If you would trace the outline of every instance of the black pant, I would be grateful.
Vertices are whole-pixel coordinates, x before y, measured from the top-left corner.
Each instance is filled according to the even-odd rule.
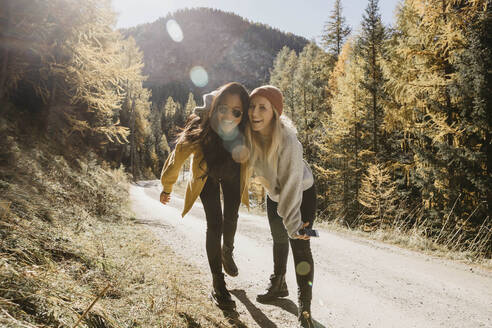
[[[288,245],[289,241],[293,253],[298,289],[299,300],[306,302],[310,302],[312,298],[312,286],[314,275],[314,263],[309,240],[293,239],[289,239],[288,234],[282,219],[277,212],[278,203],[275,202],[268,197],[267,200],[267,213],[274,245],[273,244],[274,264],[274,274],[279,275],[285,275],[288,255]],[[300,207],[302,221],[310,223],[308,227],[312,228],[315,217],[317,205],[316,193],[316,189],[313,183],[312,187],[303,192],[302,202]]]
[[[223,243],[229,247],[233,247],[237,224],[240,201],[240,176],[239,168],[233,177],[217,179],[208,177],[200,196],[204,209],[207,222],[206,243],[206,250],[210,268],[212,273],[222,273],[221,244],[221,237],[223,234]],[[224,210],[222,215],[222,208],[220,200],[220,187],[222,187],[224,203]]]

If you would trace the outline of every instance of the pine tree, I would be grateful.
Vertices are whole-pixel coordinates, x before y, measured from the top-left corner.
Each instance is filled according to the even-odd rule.
[[[151,125],[152,141],[153,139],[154,150],[157,156],[157,162],[154,167],[153,171],[156,176],[160,175],[160,171],[165,160],[168,154],[165,150],[168,149],[161,146],[161,143],[163,136],[166,141],[167,146],[167,140],[165,139],[165,135],[162,129],[163,112],[163,108],[156,105],[152,105],[149,120]]]
[[[323,85],[316,85],[316,73],[315,68],[316,62],[319,58],[318,53],[322,51],[313,43],[309,43],[298,56],[296,68],[293,78],[293,85],[296,89],[295,94],[299,96],[295,100],[295,110],[298,114],[297,119],[295,122],[299,130],[307,131],[308,128],[312,128],[311,123],[313,120],[313,114],[318,113],[323,109],[318,106],[322,105],[321,97]]]
[[[147,77],[142,76],[143,60],[143,54],[138,48],[134,39],[130,38],[121,41],[120,46],[121,66],[122,70],[119,74],[121,86],[125,99],[121,107],[119,114],[122,126],[128,127],[130,132],[130,143],[129,154],[125,152],[126,147],[122,147],[123,156],[122,160],[129,166],[134,178],[144,177],[144,172],[152,171],[157,156],[155,153],[155,141],[152,136],[152,127],[149,121],[151,115],[150,108],[150,90],[143,88],[143,83]]]
[[[332,120],[332,97],[338,90],[337,82],[339,77],[343,76],[345,73],[346,62],[352,51],[352,44],[349,40],[344,45],[334,67],[324,66],[324,72],[319,75],[325,76],[325,81],[323,97],[323,105],[326,109],[317,115],[318,125],[313,132],[313,144],[315,155],[312,161],[314,172],[317,178],[317,190],[319,195],[318,206],[324,213],[334,214],[339,212],[340,202],[335,195],[341,195],[341,191],[336,189],[342,181],[337,174],[338,159],[333,158],[336,151],[334,132],[336,128]],[[323,60],[324,64],[329,61]],[[325,71],[329,71],[328,75]],[[333,218],[330,214],[329,217]]]
[[[180,113],[182,112],[182,108],[180,104],[174,101],[173,97],[168,97],[164,106],[164,130],[168,137],[170,136],[174,136],[178,130],[179,124]]]
[[[13,43],[0,53],[2,66],[0,81],[2,82],[4,96],[17,92],[19,86],[24,87],[18,91],[32,94],[29,99],[38,97],[38,109],[43,110],[48,134],[63,132],[59,139],[61,142],[73,135],[83,136],[94,146],[110,142],[124,142],[129,131],[118,124],[116,113],[124,97],[120,91],[121,58],[119,52],[121,38],[119,33],[112,29],[115,19],[109,0],[100,1],[90,0],[81,2],[72,0],[30,1],[2,1],[9,12],[9,16],[6,23],[6,30],[1,32]],[[15,43],[29,46],[15,47]]]
[[[4,97],[35,99],[36,103],[28,110],[41,112],[46,132],[61,143],[69,143],[74,138],[83,138],[85,143],[110,160],[125,161],[125,146],[117,146],[127,142],[127,137],[131,135],[131,161],[139,164],[142,170],[151,165],[150,153],[146,149],[149,142],[150,130],[148,121],[150,92],[143,88],[143,56],[133,39],[123,40],[119,32],[114,30],[115,17],[109,0],[98,1],[94,0],[81,1],[67,0],[35,1],[2,1],[9,13],[2,35],[11,41],[15,41],[28,47],[14,47],[14,42],[0,51],[1,72],[0,81]]]
[[[289,51],[288,48],[284,47],[277,56],[274,62],[274,66],[271,72],[270,84],[277,86],[282,91],[284,98],[284,112],[294,120],[295,120],[295,107],[298,100],[296,90],[294,83],[294,75],[297,68],[298,58],[294,50]]]
[[[78,8],[74,2],[67,0],[40,1],[36,2],[28,0],[0,0],[0,7],[3,11],[0,29],[2,40],[0,47],[0,61],[1,65],[0,76],[0,97],[8,97],[17,91],[20,86],[29,87],[46,105],[50,97],[50,91],[55,83],[50,67],[60,70],[60,66],[69,55],[64,45],[66,40],[71,37],[71,32],[80,22],[80,18],[70,20],[66,18],[72,16]]]
[[[316,164],[322,165],[322,160],[319,155],[320,151],[317,146],[316,141],[320,140],[324,136],[325,132],[320,118],[328,114],[329,105],[327,103],[324,92],[327,84],[327,78],[330,68],[326,53],[313,43],[309,43],[298,56],[297,68],[294,74],[294,84],[296,97],[295,108],[296,114],[294,124],[295,122],[298,132],[298,136],[303,146],[305,159],[313,165]]]
[[[121,75],[122,71],[121,38],[119,34],[111,28],[115,21],[115,16],[111,10],[110,1],[92,1],[80,2],[79,15],[85,19],[77,28],[72,36],[66,43],[72,54],[63,74],[68,87],[67,92],[70,102],[77,107],[85,107],[86,109],[83,113],[76,110],[65,110],[61,113],[70,124],[69,133],[78,132],[83,135],[87,133],[97,138],[104,137],[111,142],[123,142],[129,131],[114,121],[115,113],[120,107],[124,96],[120,88]]]
[[[385,29],[382,23],[378,5],[378,0],[369,0],[361,25],[362,31],[360,36],[357,41],[357,53],[363,61],[362,66],[364,73],[364,77],[360,82],[362,88],[367,91],[368,97],[363,100],[367,109],[362,127],[365,133],[371,134],[372,140],[372,144],[370,148],[374,155],[374,161],[378,158],[383,159],[383,155],[384,149],[381,149],[383,140],[382,132],[383,112],[382,104],[384,97],[384,81],[382,73],[381,63],[384,53]]]
[[[486,68],[490,63],[489,33],[490,29],[490,9],[485,1],[472,1],[468,2],[407,0],[398,14],[397,38],[389,56],[393,61],[386,65],[388,88],[393,99],[392,113],[387,112],[387,128],[403,127],[407,136],[408,144],[414,154],[414,160],[410,183],[416,185],[422,193],[422,203],[437,229],[444,224],[445,218],[451,217],[450,228],[458,225],[469,231],[481,225],[489,214],[490,192],[491,179],[490,170],[490,110],[490,97],[486,81],[490,81],[490,74]]]
[[[326,135],[318,144],[323,154],[325,165],[316,165],[316,170],[322,179],[326,181],[327,187],[325,197],[330,200],[326,205],[327,210],[337,217],[344,218],[347,224],[354,224],[359,212],[358,194],[360,186],[361,174],[367,166],[370,153],[366,152],[369,137],[361,132],[361,123],[363,119],[364,106],[363,99],[367,96],[367,91],[360,87],[360,82],[363,78],[362,61],[354,51],[353,43],[347,43],[342,50],[330,83],[332,95],[331,102],[332,113],[330,117],[323,122]]]
[[[363,222],[364,230],[369,231],[379,228],[384,228],[388,227],[394,222],[397,210],[398,197],[396,189],[396,184],[390,176],[389,169],[382,164],[376,163],[369,166],[361,181],[360,194],[359,202],[366,208],[362,212],[361,217]]]
[[[270,69],[270,84],[274,85],[282,89],[286,87],[283,83],[284,83],[284,72],[286,68],[286,64],[290,54],[291,50],[285,45],[277,54],[274,60],[272,69]]]
[[[342,50],[343,45],[351,32],[351,28],[345,23],[346,19],[342,14],[342,8],[340,0],[335,0],[334,8],[329,18],[328,22],[325,23],[324,29],[322,37],[322,43],[323,45],[333,57],[334,61],[337,60],[339,55]]]
[[[419,17],[400,3],[397,18],[397,27],[390,35],[386,45],[387,56],[382,62],[383,73],[385,77],[385,87],[388,95],[383,99],[384,115],[384,121],[383,125],[387,149],[388,163],[393,179],[397,185],[397,190],[400,200],[399,214],[408,213],[420,207],[422,196],[420,190],[415,182],[415,158],[411,145],[413,141],[413,134],[409,131],[414,128],[411,118],[414,114],[413,109],[402,105],[395,95],[395,86],[405,81],[416,73],[415,64],[411,59],[406,59],[400,48],[401,39],[412,38]],[[410,68],[407,64],[415,66]]]
[[[193,93],[190,92],[188,98],[187,102],[185,106],[184,112],[185,118],[187,118],[192,114],[194,109],[197,105],[194,98]]]

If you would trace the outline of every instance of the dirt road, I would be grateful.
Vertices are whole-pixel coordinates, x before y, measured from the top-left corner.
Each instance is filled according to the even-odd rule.
[[[318,327],[346,328],[351,327],[399,328],[416,327],[420,328],[448,327],[465,328],[492,327],[492,274],[459,263],[438,259],[384,244],[321,230],[320,237],[311,242],[315,264],[315,273],[312,311]],[[227,277],[226,281],[238,305],[239,319],[248,327],[278,328],[295,327],[297,307],[295,275],[291,255],[289,255],[287,282],[291,296],[270,306],[255,302],[256,294],[263,291],[273,267],[271,246],[272,242],[266,217],[248,214],[246,209],[241,209],[236,238],[235,258],[241,273],[236,278]],[[180,215],[184,200],[173,194],[169,205],[164,206],[157,201],[160,190],[158,180],[131,186],[130,191],[133,209],[141,223],[145,223],[161,238],[164,244],[169,245],[180,255],[203,272],[203,282],[209,285],[211,280],[205,250],[205,235],[206,225],[202,206],[198,201],[184,219]]]

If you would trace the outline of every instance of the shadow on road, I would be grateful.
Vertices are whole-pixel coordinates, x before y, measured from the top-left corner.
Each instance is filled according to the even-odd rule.
[[[135,185],[141,187],[148,188],[152,187],[159,186],[159,180],[146,180],[148,181],[143,180],[142,181],[138,181],[134,182],[135,181],[130,181],[130,184]]]
[[[235,289],[230,291],[230,293],[237,297],[239,301],[241,301],[246,307],[251,316],[258,325],[263,328],[277,328],[278,326],[273,322],[258,308],[251,302],[247,296],[245,290]]]
[[[160,228],[166,230],[171,230],[172,228],[172,226],[162,223],[158,221],[138,219],[134,221],[135,224],[151,226],[152,227]]]
[[[290,313],[296,316],[298,315],[298,308],[296,304],[292,301],[290,299],[284,298],[280,298],[275,300],[267,303],[270,305],[272,305],[280,308],[285,311]],[[315,325],[315,328],[329,328],[320,323],[315,320],[313,320]]]
[[[314,324],[314,328],[329,328],[332,326],[324,326],[324,325],[320,323],[315,320],[313,320]]]
[[[238,311],[232,310],[222,310],[224,316],[231,325],[236,328],[248,328],[239,318],[239,313],[236,312]]]
[[[269,302],[268,303],[268,304],[276,306],[296,316],[297,316],[298,311],[298,307],[297,306],[294,302],[289,299],[285,298],[279,298],[279,299]]]

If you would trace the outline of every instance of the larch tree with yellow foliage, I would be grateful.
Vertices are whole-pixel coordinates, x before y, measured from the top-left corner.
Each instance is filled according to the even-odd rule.
[[[490,75],[491,59],[490,45],[491,37],[491,8],[487,1],[460,1],[442,0],[438,1],[406,0],[398,14],[397,32],[389,51],[388,61],[385,65],[385,74],[388,79],[387,89],[391,97],[385,116],[385,125],[388,130],[404,129],[404,141],[413,155],[413,162],[405,164],[409,174],[408,183],[417,187],[421,193],[421,202],[436,231],[443,229],[457,229],[470,232],[468,239],[481,227],[490,223],[491,189],[492,182],[491,167],[490,135],[491,117]]]

